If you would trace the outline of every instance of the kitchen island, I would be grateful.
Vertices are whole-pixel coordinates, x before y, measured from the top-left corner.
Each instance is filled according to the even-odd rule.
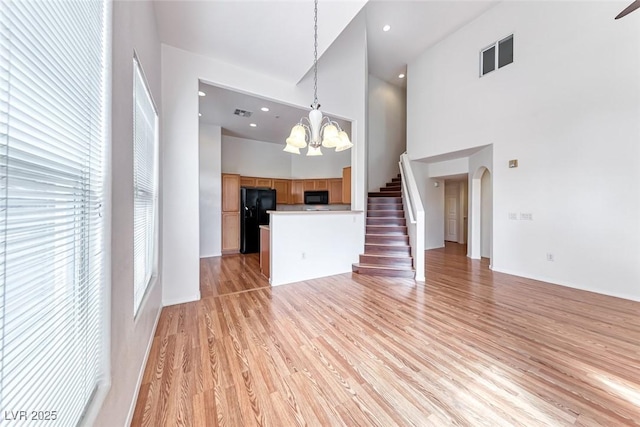
[[[364,215],[363,211],[339,210],[310,210],[306,211],[269,211],[270,217],[270,250],[270,284],[274,286],[338,274],[351,272],[353,263],[358,262],[359,254],[363,252],[365,231]]]

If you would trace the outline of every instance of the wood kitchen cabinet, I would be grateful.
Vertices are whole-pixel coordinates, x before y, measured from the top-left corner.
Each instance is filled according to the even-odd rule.
[[[272,188],[276,190],[276,204],[289,204],[290,196],[290,181],[283,179],[273,179]]]
[[[222,228],[221,232],[222,240],[222,253],[238,253],[240,246],[240,187],[241,179],[240,175],[234,174],[222,174]]]
[[[341,177],[334,179],[328,179],[329,201],[330,204],[338,204],[342,203],[343,196],[342,191],[343,186]]]
[[[222,174],[222,212],[239,212],[240,207],[239,198],[239,192],[241,180],[239,175],[233,174]]]
[[[304,191],[325,190],[329,190],[329,203],[333,204],[350,203],[350,197],[348,202],[344,202],[345,192],[345,188],[344,179],[338,178],[296,179],[292,180],[279,178],[253,177],[241,176],[233,174],[223,174],[223,206],[228,207],[226,211],[223,207],[223,212],[234,212],[239,211],[239,189],[241,186],[246,187],[262,187],[276,189],[276,202],[278,205],[295,204],[304,204]],[[231,188],[237,188],[233,193],[236,199],[227,201],[224,195],[231,192]]]
[[[272,186],[272,182],[273,180],[269,178],[255,178],[255,186],[258,187],[273,188]]]
[[[329,189],[328,184],[328,180],[326,179],[316,179],[315,182],[315,190],[327,190]]]
[[[342,190],[342,203],[347,204],[351,204],[351,167],[343,167]]]
[[[304,203],[304,180],[293,180],[290,183],[291,189],[290,196],[290,200],[289,198],[291,204],[300,204]]]
[[[225,254],[238,252],[240,247],[240,212],[222,212],[222,253]]]
[[[256,185],[256,178],[254,177],[248,177],[242,176],[240,179],[240,186],[245,187],[255,187]]]

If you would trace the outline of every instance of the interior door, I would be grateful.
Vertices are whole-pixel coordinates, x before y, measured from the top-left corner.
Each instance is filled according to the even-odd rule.
[[[458,240],[458,231],[457,200],[456,196],[446,196],[446,225],[445,240],[457,242]]]

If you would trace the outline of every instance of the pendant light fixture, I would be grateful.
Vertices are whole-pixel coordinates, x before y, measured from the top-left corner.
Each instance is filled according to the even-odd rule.
[[[335,148],[337,152],[347,150],[353,146],[346,132],[341,129],[340,125],[322,114],[317,96],[317,60],[318,38],[317,32],[318,0],[314,0],[314,100],[308,117],[302,117],[298,123],[292,128],[290,135],[286,140],[286,145],[283,151],[295,154],[300,154],[300,148],[304,148],[308,146],[307,156],[318,156],[322,155],[321,146],[327,148]]]

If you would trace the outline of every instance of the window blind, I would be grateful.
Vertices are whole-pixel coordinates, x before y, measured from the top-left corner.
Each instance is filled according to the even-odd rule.
[[[134,58],[134,214],[134,315],[138,312],[147,289],[155,272],[156,261],[158,185],[158,116],[138,59]]]
[[[95,1],[38,2],[0,1],[0,408],[3,417],[27,426],[49,419],[55,425],[77,425],[101,380],[103,372],[103,279],[104,275],[103,246],[104,236],[102,219],[105,128],[105,29],[106,3]]]

